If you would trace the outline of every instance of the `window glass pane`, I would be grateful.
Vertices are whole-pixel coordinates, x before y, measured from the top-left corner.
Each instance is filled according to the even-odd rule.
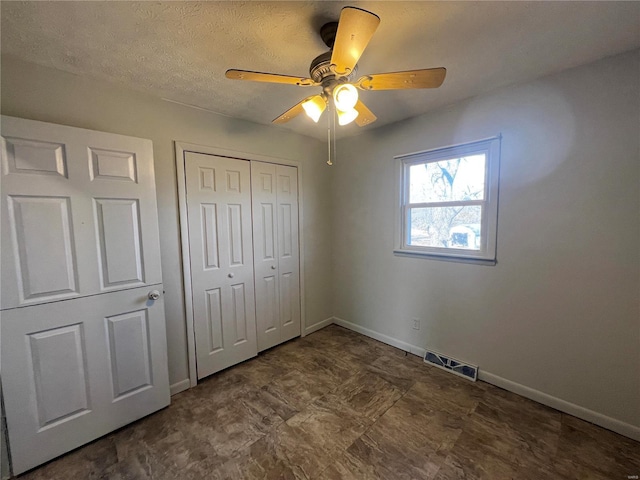
[[[486,158],[485,154],[475,154],[470,156],[421,164],[411,165],[409,169],[409,203],[476,200],[483,200],[485,196],[484,190],[485,182],[485,166]]]
[[[409,223],[407,245],[443,248],[456,248],[474,250],[481,250],[481,224],[482,206],[458,206],[456,207],[443,207],[413,208],[409,210],[408,219]]]

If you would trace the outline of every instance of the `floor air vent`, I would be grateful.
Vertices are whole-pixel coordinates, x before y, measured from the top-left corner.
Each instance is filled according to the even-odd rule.
[[[473,365],[468,364],[444,355],[431,351],[426,351],[424,358],[424,362],[448,371],[452,373],[468,379],[472,381],[476,381],[478,367]]]

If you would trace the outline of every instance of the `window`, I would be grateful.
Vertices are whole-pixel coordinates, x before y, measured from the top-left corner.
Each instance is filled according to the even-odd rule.
[[[401,255],[436,257],[443,257],[480,263],[496,264],[496,246],[500,136],[486,140],[424,152],[396,157],[396,165],[398,192],[396,243],[395,253]]]

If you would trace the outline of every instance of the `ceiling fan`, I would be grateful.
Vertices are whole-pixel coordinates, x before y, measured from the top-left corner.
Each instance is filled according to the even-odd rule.
[[[295,85],[305,87],[322,87],[322,93],[307,97],[275,119],[272,123],[281,124],[287,122],[303,112],[317,123],[332,98],[340,126],[355,121],[357,125],[364,126],[374,122],[377,118],[358,97],[357,89],[368,91],[431,88],[437,88],[443,83],[446,73],[445,67],[365,75],[355,80],[357,71],[357,63],[380,23],[380,18],[375,14],[356,7],[344,7],[341,12],[339,22],[330,22],[321,27],[320,36],[330,50],[318,56],[310,64],[310,78],[232,69],[226,71],[226,77],[231,79]]]

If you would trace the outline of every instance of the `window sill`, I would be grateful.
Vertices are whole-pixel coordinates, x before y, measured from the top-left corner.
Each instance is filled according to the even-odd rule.
[[[411,250],[407,250],[395,249],[393,252],[395,256],[419,258],[426,259],[460,263],[476,264],[490,266],[494,266],[498,263],[496,259],[449,254],[440,254],[436,253]]]

